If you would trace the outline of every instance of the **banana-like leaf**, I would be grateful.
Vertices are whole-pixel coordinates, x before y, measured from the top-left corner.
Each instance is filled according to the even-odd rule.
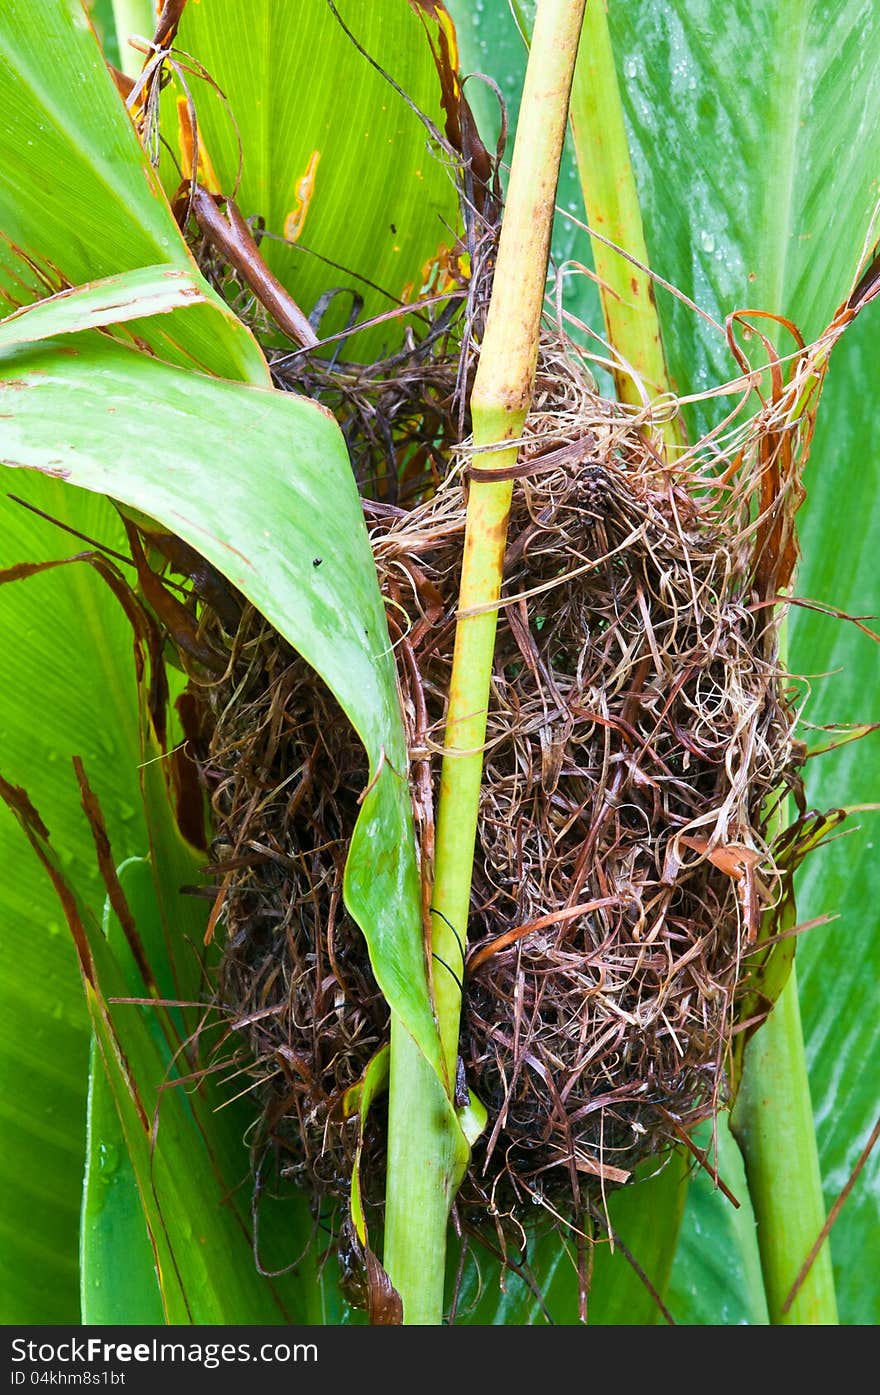
[[[0,95],[9,118],[0,132],[0,225],[8,240],[0,244],[0,278],[8,308],[77,282],[164,260],[213,304],[136,323],[137,335],[165,358],[266,384],[266,366],[252,339],[197,274],[102,62],[77,0],[47,0],[38,13],[17,8],[0,16],[4,56]],[[5,1150],[8,1209],[3,1210],[4,1315],[21,1320],[71,1320],[76,1314],[75,1236],[81,1163],[86,1049],[81,990],[52,899],[28,855],[22,856],[20,836],[4,815],[3,831],[22,866],[4,898],[11,998],[4,1103],[11,1148]],[[52,672],[78,721],[45,678],[12,680],[6,693],[34,691],[2,718],[7,732],[21,728],[20,750],[33,753],[37,774],[16,761],[14,742],[4,745],[5,769],[42,796],[45,772],[59,776],[58,752],[90,754],[99,740],[103,760],[129,790],[119,809],[124,837],[113,840],[121,856],[144,851],[133,773],[137,758],[131,723],[105,722],[103,696],[128,693],[128,645],[124,619],[96,576],[64,588],[45,576],[4,592],[6,674],[44,658],[35,643],[46,613],[59,621],[64,637],[53,636]],[[101,502],[44,478],[16,481],[17,489],[81,531],[119,545],[118,526]],[[70,781],[46,799],[71,878],[79,888],[95,883],[88,837],[70,815]],[[60,534],[2,501],[0,508],[16,525],[4,531],[8,564],[39,559],[47,537],[50,552],[64,551]],[[21,1045],[29,1036],[45,1045],[39,1070],[21,1060]],[[18,1224],[21,1189],[35,1200],[27,1235]],[[110,301],[92,308],[107,324],[130,318],[130,305],[114,317]],[[113,50],[111,5],[100,0],[97,16]],[[31,718],[46,735],[45,750],[27,729]],[[112,823],[118,803],[103,790]],[[45,993],[51,1003],[50,1015],[36,1010]],[[49,942],[34,930],[44,924],[53,932]],[[38,1149],[41,1159],[39,1174],[29,1163]],[[76,327],[54,320],[54,333]],[[67,617],[68,597],[81,608]],[[84,590],[98,601],[82,607]],[[56,301],[45,309],[52,319],[59,309]],[[29,646],[16,645],[22,632],[28,634]],[[83,305],[65,307],[75,319]],[[426,48],[418,59],[427,74]],[[420,262],[408,274],[417,283]],[[28,335],[39,337],[32,319]]]
[[[698,1168],[689,1187],[687,1212],[667,1292],[667,1300],[672,1316],[680,1323],[712,1325],[767,1325],[769,1320],[757,1242],[755,1221],[740,1151],[730,1131],[727,1113],[718,1115],[715,1141],[709,1122],[694,1134],[694,1142],[716,1160],[718,1175],[739,1202],[738,1210],[715,1184],[707,1171]]]
[[[76,1269],[88,1043],[80,980],[50,892],[5,810],[0,835],[5,864],[17,868],[4,890],[2,908],[8,1035],[0,1049],[5,1130],[3,1203],[0,1222],[4,1238],[0,1304],[11,1320],[75,1320],[82,1304],[124,1301],[120,1283]],[[71,754],[82,754],[99,774],[115,844],[125,856],[149,847],[139,806],[138,771],[141,755],[134,702],[130,628],[110,590],[83,563],[65,570],[65,583],[48,574],[2,588],[0,622],[5,638],[4,769],[51,807],[70,879],[87,892],[95,887],[96,866],[91,842],[76,809],[75,791],[69,778]],[[112,322],[217,297],[193,270],[163,267],[130,273],[48,299],[28,312],[16,312],[0,325],[0,336],[14,344],[26,323],[25,339]],[[17,491],[62,523],[117,548],[126,542],[112,509],[100,499],[37,477],[20,477]],[[0,502],[4,566],[68,555],[83,545],[5,497]],[[122,1159],[109,1175],[106,1159],[118,1157],[122,1144],[109,1145],[104,1078],[92,1082],[89,1118],[101,1121],[86,1169],[101,1204],[98,1229],[117,1231],[129,1214],[124,1200],[120,1216],[114,1211],[128,1165]],[[42,1052],[27,1064],[21,1048],[32,1034],[37,1023]],[[26,1231],[19,1224],[21,1190],[33,1197]],[[190,972],[198,963],[188,951],[183,961]],[[142,765],[148,780],[162,766]],[[92,1206],[86,1197],[83,1225]],[[45,624],[49,614],[59,628]]]
[[[686,1165],[676,1152],[659,1171],[652,1161],[640,1167],[626,1188],[609,1195],[607,1214],[599,1207],[591,1226],[595,1237],[591,1257],[585,1250],[582,1262],[590,1262],[592,1272],[587,1304],[587,1322],[596,1325],[652,1325],[670,1319],[663,1300],[675,1254],[678,1221],[686,1196]],[[572,1325],[581,1321],[577,1234],[564,1225],[560,1228],[539,1211],[531,1228],[525,1257],[507,1255],[508,1264],[502,1272],[491,1248],[471,1239],[463,1265],[457,1245],[452,1249],[448,1287],[455,1296],[455,1319],[459,1324]],[[675,1226],[662,1224],[669,1213],[677,1218]],[[608,1234],[608,1221],[614,1236],[613,1249]]]
[[[198,132],[221,192],[235,196],[245,218],[261,217],[269,234],[261,243],[261,253],[307,314],[322,295],[337,289],[345,291],[321,328],[329,332],[345,327],[355,295],[363,302],[359,319],[378,314],[418,297],[422,285],[443,274],[440,265],[455,243],[458,214],[455,188],[442,159],[428,147],[429,136],[419,111],[442,130],[441,89],[428,39],[438,31],[430,10],[401,0],[374,0],[368,5],[339,0],[336,17],[327,1],[216,0],[186,5],[176,45],[201,65],[220,90],[186,70],[185,80],[196,108]],[[403,320],[357,335],[345,353],[364,360],[400,343]],[[162,132],[180,161],[178,101],[185,99],[179,80],[163,97]],[[170,193],[181,178],[170,157],[164,171]],[[405,98],[373,63],[389,74]]]
[[[808,340],[821,332],[851,287],[877,195],[876,176],[880,155],[880,13],[862,0],[793,0],[756,4],[741,0],[719,9],[708,0],[655,0],[641,7],[614,5],[610,13],[652,268],[717,318],[746,305],[792,318]],[[725,342],[681,303],[659,293],[668,359],[680,391],[695,391],[731,376]]]
[[[47,293],[162,261],[196,276],[194,264],[105,64],[96,37],[79,0],[46,0],[38,6],[6,5],[0,13],[0,43],[4,55],[0,79],[0,304],[12,310]],[[267,384],[269,371],[250,332],[202,284],[208,304],[131,327],[163,357],[231,377]]]
[[[90,335],[62,345],[10,351],[2,362],[0,460],[57,475],[149,514],[198,550],[247,596],[323,677],[364,742],[372,768],[345,873],[347,904],[367,936],[377,980],[390,1004],[439,1073],[438,1041],[426,985],[405,742],[397,698],[395,668],[366,530],[342,435],[329,414],[301,398],[196,376]]]
[[[850,831],[807,859],[798,881],[798,917],[801,922],[829,913],[840,918],[799,938],[797,969],[826,1204],[829,1208],[847,1181],[877,1118],[876,1074],[868,1065],[880,1051],[880,925],[875,909],[880,899],[880,864],[876,852],[880,814],[868,811],[852,818]],[[875,504],[880,486],[880,418],[874,404],[880,348],[880,316],[875,310],[864,314],[837,352],[820,409],[810,466],[810,484],[802,524],[803,557],[798,593],[857,615],[878,614],[877,570],[868,563],[880,547],[880,518]],[[880,686],[880,646],[847,623],[795,607],[791,625],[791,660],[794,671],[813,676],[807,715],[815,723],[876,721]],[[831,1232],[831,1248],[841,1320],[849,1325],[880,1322],[880,1207],[880,1152],[876,1147]],[[876,801],[880,781],[880,732],[810,760],[807,773],[811,802],[821,808],[844,802]]]
[[[791,317],[808,337],[820,331],[852,284],[875,198],[880,151],[880,13],[859,1],[715,7],[696,0],[684,12],[672,2],[614,9],[611,15],[635,148],[649,249],[655,269],[718,317],[745,303]],[[880,894],[865,832],[808,858],[800,878],[799,921],[842,910],[846,916],[846,938],[836,926],[810,932],[798,950],[803,1022],[828,1204],[844,1184],[873,1123],[877,1105],[862,1065],[877,1048],[878,988],[861,966],[877,959],[877,931],[863,911]],[[876,413],[853,410],[853,404],[871,400],[877,339],[876,313],[869,310],[840,348],[820,407],[801,522],[803,556],[797,592],[855,613],[877,611],[876,591],[855,560],[870,553],[877,437]],[[805,709],[809,721],[875,720],[866,704],[878,678],[877,649],[853,627],[794,610],[791,624],[793,670],[813,674],[845,667],[841,677],[822,682],[821,697]],[[872,1175],[865,1175],[831,1239],[842,1321],[876,1321],[880,1307],[878,1286],[861,1282],[867,1253],[880,1254],[880,1219],[870,1199]],[[683,306],[660,294],[667,353],[680,390],[705,387],[730,373],[720,337],[701,331]],[[875,798],[880,768],[878,742],[870,738],[812,764],[806,773],[809,803],[823,809]]]
[[[608,5],[652,268],[718,319],[745,305],[789,315],[809,337],[821,330],[852,284],[874,201],[880,151],[880,13],[862,0],[786,0],[780,4],[736,2],[721,9],[705,0],[651,0],[643,5]],[[798,920],[843,910],[847,934],[834,927],[811,931],[799,947],[801,1000],[828,1203],[844,1185],[874,1122],[876,1100],[864,1062],[877,1052],[877,979],[863,969],[877,957],[876,925],[863,912],[880,894],[867,814],[862,831],[809,858],[799,879]],[[839,348],[820,407],[801,521],[803,554],[798,590],[858,615],[878,609],[873,576],[862,560],[876,551],[877,419],[872,407],[879,336],[868,311]],[[846,672],[823,682],[806,716],[816,722],[876,720],[869,701],[878,679],[876,646],[843,623],[795,610],[791,625],[793,667],[806,673]],[[449,0],[461,37],[463,67],[495,76],[515,118],[525,47],[511,12],[531,26],[535,0],[495,0],[478,12],[471,0]],[[842,1320],[877,1321],[878,1287],[863,1283],[866,1255],[880,1256],[880,1222],[874,1202],[880,1157],[874,1156],[831,1235]],[[689,1309],[688,1294],[716,1294],[713,1251],[728,1231],[727,1200],[702,1184],[688,1209],[673,1287],[678,1322],[720,1320],[699,1300]],[[734,370],[723,336],[661,288],[657,293],[668,361],[679,392],[700,392],[728,379]],[[873,735],[811,763],[808,776],[809,803],[822,808],[876,798],[880,741]],[[566,305],[601,332],[598,296],[584,277],[568,281]],[[590,262],[589,242],[561,217],[554,244],[557,258]],[[581,215],[572,152],[558,187],[561,209]],[[712,403],[693,410],[693,429],[703,429],[713,412]],[[740,1310],[728,1295],[726,1309],[759,1321],[753,1301]],[[656,1238],[665,1222],[643,1187],[644,1206],[654,1211]],[[491,115],[491,100],[484,100],[477,115]]]
[[[285,1290],[259,1275],[250,1258],[251,1234],[235,1184],[243,1174],[237,1130],[211,1123],[219,1099],[205,1080],[190,1094],[177,1083],[185,1056],[176,1058],[176,1070],[170,1066],[160,1035],[175,1043],[173,1028],[160,1006],[146,1010],[155,1017],[144,1017],[144,1009],[122,1003],[112,1009],[111,1000],[125,999],[131,980],[95,921],[69,884],[39,817],[25,794],[0,778],[0,795],[13,811],[59,897],[75,945],[99,1055],[113,1094],[154,1253],[165,1320],[173,1323],[286,1322],[307,1320],[306,1312],[289,1301],[307,1297],[307,1286]],[[129,948],[139,954],[136,929],[124,935]]]
[[[3,63],[0,68],[0,301],[6,311],[69,285],[160,261],[200,283],[209,304],[137,326],[142,338],[167,357],[266,384],[268,372],[255,342],[198,276],[113,85],[78,0],[46,0],[40,7],[6,6],[0,16]],[[79,1313],[76,1248],[84,1125],[88,1040],[79,979],[51,894],[5,812],[2,821],[3,864],[17,867],[3,891],[5,1012],[2,1061],[4,1122],[1,1301],[6,1320],[73,1321]],[[118,606],[97,577],[80,568],[63,587],[47,576],[4,589],[0,602],[4,640],[3,768],[51,809],[72,878],[80,888],[94,885],[95,868],[87,834],[73,814],[75,799],[66,774],[72,752],[102,766],[102,793],[119,852],[139,852],[135,707],[127,706],[130,636]],[[17,491],[87,534],[125,545],[117,523],[103,501],[60,488],[50,480],[22,480]],[[63,535],[2,499],[3,565],[64,554]],[[22,1197],[29,1198],[27,1229],[20,1225]],[[42,1049],[22,1051],[29,1038]]]
[[[0,863],[6,870],[0,900],[4,1008],[0,1033],[0,1113],[4,1140],[0,1155],[0,1309],[5,1322],[75,1322],[80,1319],[77,1247],[85,1129],[85,1094],[89,1048],[87,1018],[73,949],[56,899],[13,818],[3,807],[0,811]],[[65,874],[99,907],[103,898],[92,841],[81,815],[70,757],[80,754],[93,774],[119,858],[145,851],[146,837],[140,806],[137,766],[140,756],[129,625],[113,595],[87,564],[78,562],[59,573],[47,573],[0,587],[0,631],[4,635],[0,705],[3,773],[51,811],[52,831],[63,849]],[[113,547],[124,546],[124,533],[106,500],[21,471],[7,486],[52,516]],[[85,546],[8,498],[0,495],[0,568],[68,556]]]
[[[164,1318],[156,1266],[134,1172],[111,1089],[97,1046],[93,1043],[89,1066],[86,1161],[80,1232],[80,1265],[81,1321],[86,1324],[161,1324]],[[119,1264],[119,1254],[125,1254],[125,1265]]]
[[[212,304],[222,316],[226,312],[222,300],[195,270],[161,265],[141,268],[53,294],[32,305],[13,312],[0,322],[0,349],[26,343],[33,343],[62,334],[111,326],[196,306]]]

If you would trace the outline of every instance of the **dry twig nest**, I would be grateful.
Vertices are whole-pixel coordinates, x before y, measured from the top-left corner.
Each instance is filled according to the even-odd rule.
[[[466,967],[461,1053],[468,1084],[489,1109],[489,1123],[475,1151],[460,1203],[515,1216],[522,1202],[574,1203],[627,1178],[640,1158],[660,1151],[724,1102],[737,988],[762,910],[779,892],[768,825],[781,790],[798,788],[799,747],[779,665],[772,595],[784,549],[785,479],[768,506],[756,453],[726,475],[695,448],[681,465],[664,464],[641,417],[598,396],[576,349],[548,339],[518,467],[497,640]],[[214,851],[226,940],[218,993],[241,1040],[239,1059],[258,1083],[263,1113],[256,1149],[258,1176],[268,1156],[321,1193],[347,1194],[356,1137],[342,1100],[387,1038],[389,1020],[360,935],[341,902],[342,871],[367,767],[357,740],[322,683],[254,611],[247,610],[233,639],[207,609],[202,630],[229,657],[226,675],[205,685],[210,733],[202,764],[216,813]],[[450,666],[470,458],[466,450],[435,494],[414,507],[364,501],[395,650],[411,753],[411,783],[423,868],[429,871],[445,702]],[[384,1121],[375,1117],[361,1169],[367,1194],[381,1202]]]

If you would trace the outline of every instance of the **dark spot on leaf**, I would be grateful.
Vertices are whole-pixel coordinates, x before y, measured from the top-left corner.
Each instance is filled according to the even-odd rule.
[[[312,561],[313,568],[317,568],[321,566],[323,559],[320,557],[315,557]]]

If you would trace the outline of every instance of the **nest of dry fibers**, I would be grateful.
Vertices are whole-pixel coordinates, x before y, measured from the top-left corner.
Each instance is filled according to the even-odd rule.
[[[548,341],[517,470],[495,656],[470,920],[465,964],[434,962],[433,974],[454,973],[464,987],[460,1052],[467,1083],[489,1112],[458,1204],[515,1216],[518,1206],[545,1199],[554,1208],[626,1180],[639,1159],[659,1152],[723,1101],[738,985],[762,910],[777,893],[767,818],[781,788],[796,786],[799,752],[778,660],[774,614],[755,579],[769,534],[756,499],[760,471],[707,469],[697,448],[677,465],[664,461],[643,418],[600,397],[574,348]],[[258,1176],[269,1158],[322,1193],[346,1194],[357,1137],[343,1100],[388,1036],[388,1017],[362,938],[342,904],[342,871],[366,776],[365,756],[331,696],[312,672],[254,612],[246,610],[235,635],[207,608],[202,633],[227,658],[225,675],[201,688],[211,716],[202,767],[214,800],[218,919],[226,924],[219,992],[262,1105],[255,1147]],[[435,494],[409,510],[377,501],[364,503],[394,646],[411,755],[411,787],[424,877],[429,877],[468,485],[478,461],[465,449]],[[365,1194],[381,1202],[384,1120],[372,1114],[361,1163]]]

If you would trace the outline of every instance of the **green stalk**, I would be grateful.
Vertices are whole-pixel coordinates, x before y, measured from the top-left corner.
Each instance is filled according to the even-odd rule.
[[[433,897],[436,1007],[446,1079],[446,1091],[398,1021],[392,1022],[388,1176],[384,1263],[402,1300],[405,1324],[441,1323],[447,1217],[467,1154],[451,1105],[457,1065],[461,1002],[460,983],[466,937],[492,662],[512,485],[508,481],[472,483],[469,494],[462,576],[439,799]],[[532,395],[556,188],[584,0],[539,0],[490,306],[471,403],[475,445],[487,448],[519,437]],[[481,467],[502,467],[516,461],[515,445],[481,454]]]
[[[838,1319],[829,1245],[826,1239],[788,1312],[783,1307],[802,1264],[824,1224],[825,1214],[800,1015],[795,966],[769,1018],[746,1047],[743,1078],[730,1122],[743,1153],[748,1184],[757,1223],[757,1235],[771,1325],[837,1325]]]
[[[383,1264],[403,1303],[403,1322],[408,1325],[436,1325],[443,1321],[446,1238],[449,1211],[467,1159],[467,1150],[448,1092],[403,1025],[393,1015],[391,1029],[387,1183]]]
[[[826,1219],[799,1004],[795,961],[789,977],[770,1014],[745,1048],[741,1080],[731,1114],[731,1129],[741,1149],[757,1226],[757,1238],[771,1325],[837,1325],[838,1318],[829,1244],[826,1239],[794,1301],[786,1311],[786,1299]],[[779,643],[780,663],[788,666],[788,623],[782,622]],[[787,800],[781,804],[776,819],[780,830],[789,819]],[[793,410],[792,421],[804,410],[813,385]]]
[[[143,66],[145,55],[132,48],[128,42],[129,35],[137,35],[148,40],[152,37],[156,20],[156,13],[151,0],[112,0],[112,7],[118,42],[121,70],[126,76],[136,79],[140,74]]]
[[[528,63],[491,301],[471,401],[474,440],[481,469],[504,468],[516,461],[517,445],[486,450],[503,442],[519,440],[533,391],[556,190],[584,0],[539,0]],[[467,929],[492,664],[512,487],[511,481],[472,482],[469,495],[459,606],[440,785],[433,904],[436,954],[449,964],[461,965]],[[434,980],[444,1060],[453,1079],[457,1056],[461,1000],[458,983],[441,969]]]
[[[632,167],[604,0],[588,0],[571,95],[571,120],[575,149],[588,225],[647,267],[648,257],[635,178]],[[651,397],[671,392],[651,278],[608,244],[591,235],[592,248],[608,342],[633,370],[633,374],[619,368],[614,374],[618,400],[638,407],[644,403],[636,379],[640,380]],[[676,421],[664,423],[660,434],[670,446],[681,440]]]

